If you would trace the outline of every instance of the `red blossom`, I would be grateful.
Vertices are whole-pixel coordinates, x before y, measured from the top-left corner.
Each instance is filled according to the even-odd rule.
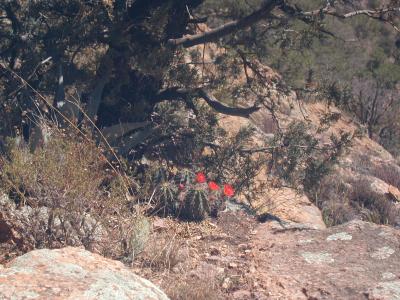
[[[179,190],[184,190],[185,188],[184,184],[180,183],[178,186]]]
[[[235,192],[232,186],[228,184],[225,184],[224,187],[224,194],[229,197],[232,197],[233,196]]]
[[[215,191],[219,190],[219,186],[213,181],[210,181],[208,184],[209,188],[214,191]]]
[[[200,172],[196,174],[196,181],[199,183],[205,183],[206,181],[206,177],[204,173]]]

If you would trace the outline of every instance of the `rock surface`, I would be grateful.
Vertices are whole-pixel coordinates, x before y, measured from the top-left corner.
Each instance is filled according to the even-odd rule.
[[[35,250],[17,258],[4,268],[0,268],[0,299],[97,299],[117,299],[122,300],[126,299],[145,300],[168,300],[167,296],[158,288],[148,281],[136,275],[120,262],[111,260],[78,248],[67,247],[62,249],[54,250]]]
[[[282,188],[278,189],[269,189],[267,195],[271,200],[267,201],[264,207],[267,212],[281,219],[302,224],[315,229],[325,229],[326,227],[322,217],[321,211],[313,204],[311,202],[306,195],[297,193],[295,190],[288,188]]]
[[[256,277],[266,291],[255,296],[259,299],[370,299],[379,300],[400,299],[400,231],[393,228],[360,221],[353,221],[342,225],[324,230],[304,230],[294,227],[285,228],[274,222],[261,224],[258,228],[253,243],[255,265],[257,266]]]

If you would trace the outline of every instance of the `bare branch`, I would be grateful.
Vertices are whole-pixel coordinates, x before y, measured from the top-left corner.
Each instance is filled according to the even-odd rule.
[[[381,16],[389,12],[391,12],[400,11],[399,7],[388,8],[384,9],[372,10],[367,9],[361,10],[357,10],[343,14],[338,13],[335,8],[329,6],[322,9],[313,11],[305,12],[300,13],[305,16],[314,16],[322,13],[324,14],[333,16],[344,19],[354,17],[360,15],[365,15],[374,18],[381,19]]]
[[[400,32],[399,27],[390,20],[384,18],[384,16],[391,12],[400,12],[400,7],[390,7],[373,10],[371,9],[366,9],[356,10],[346,13],[339,13],[336,8],[328,4],[328,5],[323,8],[311,11],[303,11],[296,6],[291,5],[285,2],[281,7],[283,11],[299,18],[304,22],[309,23],[311,17],[322,15],[329,15],[338,18],[342,19],[346,19],[362,15],[390,24],[396,31]]]
[[[244,29],[258,22],[263,19],[276,7],[282,3],[282,0],[269,0],[264,4],[262,8],[243,18],[235,21],[232,21],[203,33],[188,36],[176,39],[171,39],[167,42],[173,46],[182,46],[186,48],[208,42],[215,41],[222,37],[242,29]]]
[[[168,43],[173,46],[182,46],[187,48],[204,43],[215,41],[224,36],[246,28],[260,21],[268,16],[274,8],[279,7],[286,13],[299,18],[305,22],[309,23],[311,17],[323,14],[345,19],[361,15],[365,15],[372,18],[385,22],[391,25],[395,30],[400,32],[400,29],[391,21],[383,18],[384,15],[390,12],[400,11],[400,7],[393,7],[374,10],[367,9],[361,10],[357,10],[343,14],[337,12],[336,8],[329,5],[321,9],[310,11],[303,11],[295,5],[292,5],[283,0],[268,0],[262,7],[251,14],[239,20],[229,22],[216,28],[210,30],[206,32],[187,36],[181,38],[168,40]],[[326,34],[332,35],[333,34],[327,31]]]
[[[193,89],[188,89],[180,88],[174,87],[176,88],[171,88],[160,91],[156,97],[156,101],[169,100],[183,100],[186,102],[189,97],[197,97],[202,98],[206,101],[209,106],[218,112],[228,115],[238,116],[242,117],[249,118],[251,114],[259,110],[261,107],[253,106],[248,108],[234,107],[230,107],[223,104],[216,99],[214,97],[212,94],[201,88]]]
[[[261,108],[257,106],[253,106],[248,108],[244,108],[234,107],[234,108],[223,105],[223,104],[215,99],[211,94],[206,91],[202,89],[198,89],[197,91],[198,95],[204,99],[210,107],[211,107],[217,111],[224,114],[243,117],[249,118],[251,114],[259,110]]]

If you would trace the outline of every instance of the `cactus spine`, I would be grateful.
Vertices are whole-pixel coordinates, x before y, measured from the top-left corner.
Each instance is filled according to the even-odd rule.
[[[183,208],[181,212],[181,216],[185,218],[190,220],[201,221],[210,213],[210,209],[208,201],[208,194],[206,190],[202,187],[195,187],[187,192],[184,201]]]

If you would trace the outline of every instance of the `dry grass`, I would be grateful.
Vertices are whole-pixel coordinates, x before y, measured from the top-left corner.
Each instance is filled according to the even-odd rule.
[[[400,189],[400,166],[394,164],[390,164],[382,165],[383,164],[375,166],[376,167],[371,170],[371,174],[376,177],[397,188]]]
[[[391,162],[371,162],[370,156],[366,155],[361,155],[353,160],[353,166],[358,172],[376,177],[391,185],[392,185],[400,189],[400,167],[398,164]]]
[[[322,181],[318,196],[318,205],[322,211],[325,223],[329,226],[333,226],[344,223],[357,218],[372,222],[379,224],[385,224],[394,225],[399,221],[400,209],[383,194],[380,194],[372,190],[370,181],[362,176],[354,179],[348,179],[338,178],[334,176],[328,176]]]
[[[385,195],[377,193],[371,190],[369,180],[357,179],[352,183],[352,191],[349,196],[350,202],[353,207],[360,213],[362,219],[371,222],[379,224],[384,224],[395,225],[399,221],[397,216],[400,216],[400,209],[393,204]]]
[[[166,291],[171,300],[217,300],[222,298],[219,294],[217,287],[218,285],[215,279],[211,278],[204,278],[200,279],[193,279],[189,281],[183,282],[170,286]]]
[[[120,176],[108,168],[108,163],[95,143],[79,136],[63,133],[55,128],[48,143],[32,152],[27,147],[9,146],[7,159],[3,158],[0,177],[0,188],[6,192],[17,206],[15,210],[6,212],[9,224],[19,224],[20,233],[24,238],[24,252],[37,247],[55,248],[66,246],[83,246],[87,249],[113,257],[119,257],[128,253],[132,253],[132,234],[137,214],[128,208],[125,185],[121,181]]]
[[[166,270],[168,271],[172,269],[186,258],[188,257],[188,249],[185,254],[185,250],[182,246],[182,241],[179,240],[176,234],[172,235],[168,233],[163,234],[157,234],[153,235],[147,243],[143,253],[141,254],[140,259],[142,263],[142,266],[150,267],[150,268],[158,270]]]

